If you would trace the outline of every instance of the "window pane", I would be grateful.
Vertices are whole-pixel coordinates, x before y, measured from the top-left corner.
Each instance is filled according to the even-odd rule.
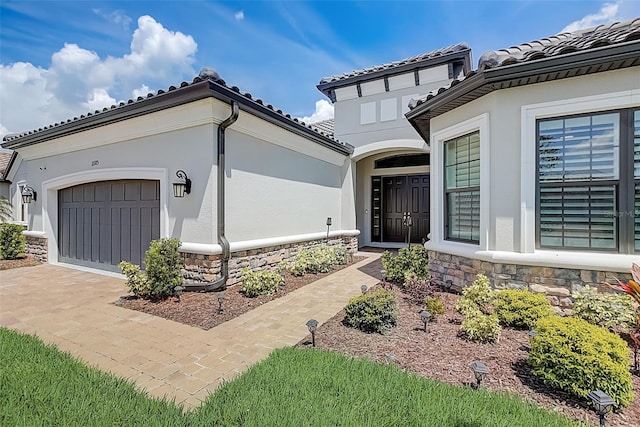
[[[451,193],[447,193],[447,202],[448,226],[447,239],[454,239],[475,241],[479,241],[480,209],[480,193],[477,189],[472,191],[466,191]]]
[[[540,191],[540,245],[544,247],[552,247],[602,249],[617,249],[616,192],[615,186],[573,186],[571,187],[543,187]]]
[[[474,133],[445,142],[445,157],[446,179],[445,185],[447,189],[453,189],[479,185],[480,167],[480,157],[479,132]]]
[[[539,176],[541,182],[561,182],[607,180],[618,179],[619,122],[619,113],[611,113],[591,116],[543,121],[539,122],[538,145],[539,151]]]

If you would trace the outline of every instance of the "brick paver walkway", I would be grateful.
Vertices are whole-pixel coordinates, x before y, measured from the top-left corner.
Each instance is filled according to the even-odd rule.
[[[299,289],[207,331],[116,306],[112,303],[126,293],[124,280],[48,264],[31,267],[0,271],[0,325],[37,336],[47,343],[51,343],[92,365],[133,381],[152,396],[165,396],[190,408],[197,406],[224,380],[229,380],[266,356],[274,349],[295,344],[309,334],[305,324],[310,317],[323,323],[343,308],[350,297],[360,294],[361,285],[371,286],[378,282],[379,268],[379,253],[360,253],[368,258]]]

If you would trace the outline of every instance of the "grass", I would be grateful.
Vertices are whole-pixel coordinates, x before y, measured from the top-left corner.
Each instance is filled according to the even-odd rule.
[[[411,426],[431,425],[464,426],[564,426],[577,425],[560,415],[549,413],[516,397],[448,385],[408,374],[391,365],[384,366],[369,361],[350,358],[324,351],[289,348],[278,350],[237,379],[225,384],[200,407],[184,414],[180,406],[168,401],[151,398],[135,389],[130,383],[86,366],[52,346],[46,346],[39,339],[0,328],[0,359],[3,365],[0,371],[0,425],[47,425],[208,426]]]

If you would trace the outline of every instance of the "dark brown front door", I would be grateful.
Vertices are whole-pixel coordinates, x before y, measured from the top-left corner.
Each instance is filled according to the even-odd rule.
[[[406,242],[408,228],[405,223],[405,218],[409,213],[412,221],[411,234],[411,242],[420,244],[429,232],[429,175],[410,175],[406,176],[394,176],[382,177],[383,197],[382,205],[383,227],[383,242]]]
[[[122,180],[89,183],[63,189],[58,192],[59,203],[58,235],[59,261],[107,270],[119,271],[117,264],[124,259],[139,265],[144,261],[144,254],[150,244],[151,240],[158,239],[160,234],[160,221],[159,182],[146,180]]]

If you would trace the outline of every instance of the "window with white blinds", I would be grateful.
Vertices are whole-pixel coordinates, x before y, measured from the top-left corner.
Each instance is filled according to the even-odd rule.
[[[538,247],[586,250],[629,252],[640,251],[640,115],[639,111],[624,110],[614,112],[539,120],[537,133],[538,147],[538,170],[537,239]]]
[[[480,142],[479,131],[444,142],[445,184],[445,221],[446,239],[475,243],[479,243],[480,227]]]

